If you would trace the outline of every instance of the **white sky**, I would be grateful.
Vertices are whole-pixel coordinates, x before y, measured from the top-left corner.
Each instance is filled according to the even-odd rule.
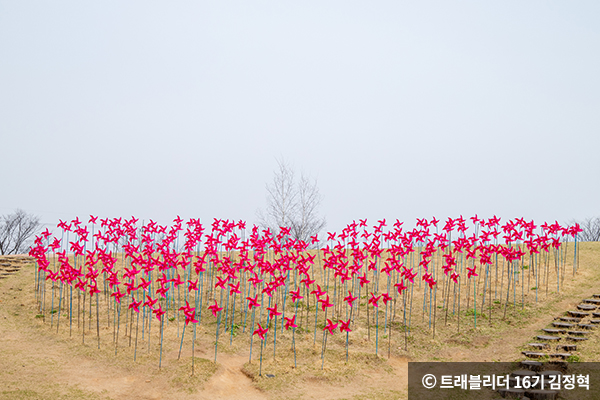
[[[45,223],[93,214],[103,217],[135,217],[169,223],[178,213],[182,218],[198,217],[209,224],[213,217],[255,222],[255,210],[265,205],[265,184],[272,179],[277,157],[284,157],[298,170],[317,178],[323,199],[321,210],[332,232],[359,218],[413,221],[418,217],[498,216],[560,222],[600,215],[600,3],[596,1],[214,1],[164,2],[152,1],[0,1],[0,168],[4,171],[0,185],[0,215],[18,208],[40,215]]]

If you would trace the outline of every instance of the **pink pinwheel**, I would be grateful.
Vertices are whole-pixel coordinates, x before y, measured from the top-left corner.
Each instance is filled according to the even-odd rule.
[[[129,309],[133,309],[135,312],[139,313],[139,306],[142,305],[142,300],[141,300],[138,302],[136,302],[135,298],[132,298],[132,300],[130,304],[129,305]]]
[[[378,302],[381,297],[381,295],[379,296],[375,296],[372,291],[371,293],[371,297],[368,301],[368,303],[373,305],[374,307],[378,307]]]
[[[344,298],[344,302],[345,300],[351,308],[353,306],[353,302],[359,297],[353,297],[350,291],[348,291],[348,296]]]
[[[322,329],[324,330],[328,330],[330,334],[334,335],[334,330],[336,329],[338,325],[337,323],[333,323],[330,319],[327,319],[327,325]]]
[[[216,278],[217,282],[215,284],[215,288],[217,288],[219,287],[223,289],[225,288],[225,284],[227,283],[227,278],[222,278],[218,276]]]
[[[288,328],[296,328],[297,326],[295,323],[296,314],[294,316],[290,318],[288,317],[284,317],[285,323],[285,329],[288,330],[290,329]]]
[[[320,285],[317,285],[317,289],[313,290],[311,293],[311,294],[315,294],[318,300],[322,295],[324,295],[326,292],[321,289]]]
[[[146,295],[147,300],[144,302],[143,306],[150,306],[148,307],[153,308],[156,303],[157,303],[158,299],[154,299],[154,301],[150,296]]]
[[[402,293],[406,288],[407,290],[407,286],[404,285],[404,280],[402,280],[398,283],[394,284],[394,285],[397,289],[399,294],[403,294]]]
[[[234,293],[239,294],[242,292],[239,290],[240,282],[239,282],[235,285],[229,282],[228,286],[230,287],[230,295],[233,295]]]
[[[90,292],[90,296],[92,297],[95,295],[93,294],[101,293],[101,291],[99,290],[95,281],[93,281],[88,287]]]
[[[329,294],[328,296],[327,294],[326,299],[320,299],[317,301],[322,303],[322,309],[324,312],[326,308],[334,306],[333,305],[330,301]]]
[[[473,276],[477,276],[479,275],[475,272],[476,268],[476,267],[471,268],[467,267],[466,269],[468,270],[467,278],[471,278]]]
[[[366,273],[362,276],[360,276],[358,277],[361,288],[362,288],[364,284],[367,284],[371,282],[367,279],[366,274]]]
[[[455,272],[454,271],[451,275],[451,279],[453,280],[455,284],[459,284],[458,283],[459,274],[458,274]]]
[[[277,311],[277,304],[275,304],[274,307],[267,307],[267,309],[269,312],[269,318],[271,319],[275,316],[281,315],[282,313]]]
[[[185,325],[187,325],[191,322],[192,323],[198,323],[198,320],[195,319],[195,312],[196,312],[195,308],[192,308],[190,312],[184,312],[185,318]]]
[[[347,321],[339,320],[340,326],[340,332],[351,332],[351,329],[349,328],[350,322],[351,324],[351,320],[350,317]]]
[[[391,298],[388,293],[383,293],[382,295],[382,299],[384,303],[384,305],[387,305],[388,301],[392,300],[391,299]]]
[[[174,287],[177,287],[185,282],[183,280],[182,281],[180,276],[178,273],[177,277],[170,280],[174,285]]]
[[[114,297],[116,302],[119,303],[120,303],[120,299],[126,295],[125,293],[121,293],[119,289],[117,287],[117,290],[111,294],[111,297]]]
[[[249,301],[248,308],[250,309],[253,307],[260,307],[261,305],[262,304],[258,303],[258,294],[253,298],[249,297],[245,298]]]
[[[208,307],[212,312],[214,317],[216,317],[218,312],[224,309],[222,307],[221,309],[218,305],[216,300],[214,300],[215,302],[216,303]]]
[[[263,279],[260,279],[256,273],[253,274],[255,275],[248,280],[253,284],[253,285],[256,289],[256,285],[259,283],[263,282]]]
[[[160,303],[158,307],[158,308],[152,310],[158,320],[161,321],[162,317],[166,312],[167,311],[162,310]]]
[[[310,279],[310,278],[307,274],[306,278],[302,279],[301,282],[302,283],[304,283],[307,289],[308,289],[311,284],[315,283],[315,281],[314,279]]]
[[[253,336],[254,335],[258,334],[262,341],[263,340],[265,339],[264,335],[268,332],[268,327],[264,328],[259,324],[258,323],[258,328],[253,332]]]
[[[152,281],[146,281],[143,277],[141,278],[140,279],[141,283],[138,285],[138,289],[143,289],[141,290],[147,291],[149,286],[150,286],[151,282]]]
[[[304,297],[300,295],[300,290],[299,288],[295,291],[290,290],[290,293],[292,297],[292,302],[296,302],[298,300],[303,298]]]
[[[191,292],[192,290],[196,291],[200,290],[198,288],[198,279],[194,280],[196,281],[189,280],[187,281],[188,285],[188,292]]]

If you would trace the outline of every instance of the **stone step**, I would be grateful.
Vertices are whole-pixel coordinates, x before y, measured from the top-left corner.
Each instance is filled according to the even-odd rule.
[[[520,362],[520,366],[525,369],[528,369],[534,371],[541,371],[542,367],[543,367],[543,363],[537,361],[529,360],[524,360]]]
[[[573,344],[565,344],[556,346],[557,351],[563,350],[569,352],[576,351],[577,349],[577,345]]]
[[[548,354],[544,353],[527,351],[523,351],[522,353],[525,357],[532,358],[539,358],[544,357]]]
[[[596,305],[585,304],[581,304],[577,305],[578,310],[591,311],[598,309]]]
[[[600,298],[595,298],[591,299],[587,299],[581,300],[584,302],[582,303],[587,303],[600,305]]]
[[[563,321],[577,323],[581,321],[582,318],[568,317],[560,317],[557,319],[561,319],[559,320]]]
[[[585,312],[577,311],[567,311],[567,312],[571,317],[582,318],[589,316],[589,313]],[[600,317],[600,313],[598,313],[599,318]]]
[[[544,332],[552,334],[565,334],[566,332],[566,330],[562,329],[555,329],[549,328],[546,328],[542,329]]]
[[[553,353],[548,355],[550,356],[548,357],[555,358],[559,358],[564,360],[571,356],[573,354],[569,353]]]
[[[579,322],[578,326],[584,329],[588,329],[589,330],[594,329],[597,327],[595,326],[590,324],[580,323]]]
[[[600,298],[600,294],[593,294],[592,297],[596,298]]]
[[[559,328],[570,328],[574,326],[575,326],[575,324],[563,322],[552,322],[552,325]]]
[[[555,336],[539,335],[536,338],[539,340],[552,341],[560,341],[561,339],[561,337]]]
[[[577,342],[586,340],[590,339],[586,337],[568,336],[567,335],[566,340],[571,341]]]
[[[592,319],[591,318],[590,323],[595,324],[600,324],[600,319]]]
[[[539,349],[549,349],[550,347],[550,345],[546,343],[528,343],[528,346]]]
[[[561,371],[565,374],[568,370],[569,364],[566,360],[551,359],[545,363],[545,368],[551,370],[556,370]]]
[[[590,332],[582,331],[568,331],[567,333],[570,335],[574,335],[583,336],[587,335]]]

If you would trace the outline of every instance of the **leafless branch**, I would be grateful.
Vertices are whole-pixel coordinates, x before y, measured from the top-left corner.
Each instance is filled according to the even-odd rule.
[[[29,239],[34,235],[41,225],[39,217],[28,214],[24,210],[17,209],[14,214],[5,215],[0,217],[0,254],[4,255],[25,253],[27,251]]]

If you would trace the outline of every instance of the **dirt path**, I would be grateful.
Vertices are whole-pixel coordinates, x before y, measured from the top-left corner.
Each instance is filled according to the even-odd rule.
[[[246,357],[221,354],[218,358],[218,368],[216,372],[212,377],[205,385],[202,395],[209,399],[232,399],[242,394],[244,399],[251,400],[260,400],[267,399],[266,395],[255,388],[251,379],[242,372],[243,364],[248,361]]]

